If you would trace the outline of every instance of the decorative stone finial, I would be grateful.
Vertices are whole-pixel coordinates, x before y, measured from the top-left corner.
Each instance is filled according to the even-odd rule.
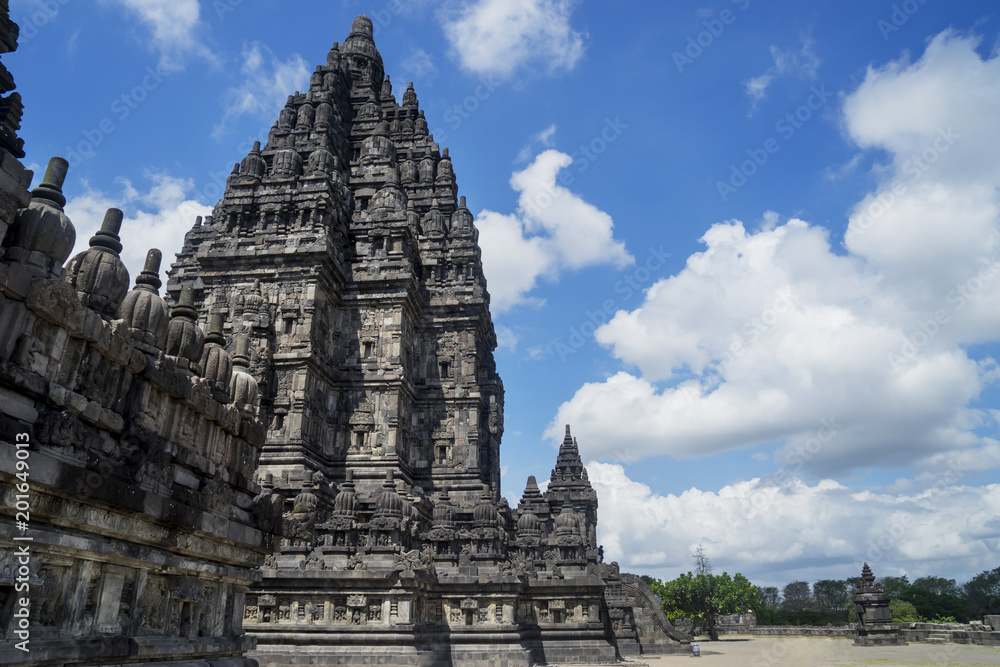
[[[206,344],[225,345],[225,339],[223,331],[224,323],[224,319],[221,312],[216,311],[211,314],[209,331],[205,339]]]
[[[345,480],[340,486],[340,490],[334,500],[333,514],[341,516],[352,516],[356,513],[358,505],[358,501],[353,482],[353,472],[349,468],[345,473]]]
[[[418,104],[417,96],[414,89],[412,80],[411,82],[409,82],[406,90],[403,95],[402,104],[403,107],[416,107]]]
[[[209,332],[205,338],[205,343],[201,357],[200,362],[203,377],[213,382],[218,386],[223,387],[228,393],[232,372],[233,364],[231,356],[225,348],[226,340],[223,331],[224,322],[222,313],[217,311],[211,314]]]
[[[432,201],[431,207],[424,219],[423,230],[425,235],[429,237],[440,237],[445,236],[444,217],[440,210],[440,206],[436,197]]]
[[[373,39],[373,24],[370,18],[363,14],[362,14],[357,17],[353,21],[350,33],[348,38],[359,36]]]
[[[166,341],[169,314],[166,304],[158,294],[158,290],[162,283],[158,275],[162,254],[157,248],[148,251],[143,271],[136,277],[135,288],[124,297],[120,308],[122,317],[126,324],[132,328],[132,337],[135,341],[136,347],[149,354],[154,354],[163,349]]]
[[[247,177],[257,179],[262,178],[266,170],[266,164],[260,152],[260,141],[255,141],[252,149],[239,165],[239,173],[245,178]]]
[[[235,367],[246,369],[249,367],[249,339],[247,335],[243,334],[239,334],[236,338],[235,352],[233,356],[233,362]]]
[[[437,174],[435,182],[440,185],[449,185],[454,184],[455,178],[452,163],[448,154],[448,149],[445,148],[437,165]]]
[[[41,184],[31,192],[33,198],[44,198],[56,204],[60,207],[64,206],[66,201],[61,189],[67,175],[69,165],[67,160],[61,157],[52,157],[48,164]]]
[[[145,286],[156,293],[162,284],[158,274],[160,268],[162,257],[161,250],[153,248],[148,250],[143,270],[136,279],[136,287]]]
[[[256,413],[256,405],[259,394],[257,380],[248,372],[249,360],[250,338],[245,334],[237,334],[235,345],[235,353],[232,359],[233,367],[230,382],[230,395],[234,403],[245,406],[251,414]]]
[[[182,288],[178,301],[171,313],[165,350],[166,354],[177,357],[181,367],[191,367],[199,361],[203,351],[205,336],[201,329],[196,323],[197,311],[194,307],[194,297],[193,288],[189,285]]]
[[[276,176],[294,176],[301,175],[303,170],[303,161],[301,156],[298,151],[292,148],[285,148],[275,153],[272,168],[272,174]]]
[[[119,234],[123,220],[123,213],[120,209],[114,208],[109,208],[106,212],[101,228],[90,240],[90,247],[106,248],[116,253],[120,253],[123,248],[121,243]]]
[[[109,208],[106,213],[101,228],[89,241],[90,248],[76,255],[67,266],[66,279],[76,290],[84,305],[97,311],[106,319],[118,319],[120,311],[119,307],[128,290],[130,280],[128,272],[119,256],[122,249],[119,234],[123,218],[123,212],[116,208]]]
[[[28,207],[18,212],[5,240],[6,244],[21,251],[12,253],[9,259],[26,259],[30,265],[40,266],[51,275],[60,275],[62,266],[71,253],[76,239],[76,230],[63,209],[66,200],[61,189],[68,170],[68,162],[62,157],[53,157],[49,162],[42,183],[31,192],[32,198]],[[40,262],[30,260],[30,254],[34,252],[39,253],[48,260]]]
[[[194,307],[194,294],[192,286],[183,286],[177,303],[171,311],[171,316],[176,317],[181,316],[193,320],[197,318],[197,312]]]

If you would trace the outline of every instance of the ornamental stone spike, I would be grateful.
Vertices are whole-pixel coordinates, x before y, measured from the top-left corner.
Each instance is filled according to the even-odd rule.
[[[31,193],[33,198],[37,197],[47,199],[57,205],[60,209],[65,205],[66,199],[61,190],[68,172],[69,164],[67,160],[61,157],[52,157],[47,166],[42,182]]]
[[[106,212],[101,228],[90,240],[90,246],[94,248],[105,248],[111,250],[117,254],[121,252],[123,248],[119,235],[124,216],[123,212],[117,208],[109,208]]]
[[[233,357],[234,366],[246,370],[249,365],[249,354],[250,342],[249,337],[245,334],[238,334],[236,338],[235,351]]]
[[[166,303],[157,293],[162,283],[158,274],[162,255],[161,251],[155,248],[148,251],[143,271],[137,276],[133,290],[126,294],[120,308],[122,319],[132,329],[131,336],[135,342],[137,348],[148,354],[155,355],[164,348],[166,341],[169,313]]]
[[[66,267],[66,279],[76,290],[83,304],[101,314],[104,319],[118,319],[120,315],[120,305],[127,293],[130,282],[129,274],[119,255],[123,247],[118,236],[123,218],[122,210],[115,208],[108,208],[101,228],[90,240],[88,249],[76,255]]]
[[[159,249],[153,248],[148,251],[142,272],[137,277],[135,282],[137,288],[142,287],[150,289],[156,294],[162,285],[159,273],[162,257],[162,253]]]
[[[250,338],[243,333],[236,335],[235,350],[232,361],[233,366],[230,382],[230,395],[233,402],[244,412],[255,414],[259,393],[259,389],[256,379],[248,372],[250,356]]]
[[[31,271],[39,271],[53,277],[63,275],[62,266],[72,251],[76,238],[76,230],[63,208],[66,200],[61,188],[68,171],[68,162],[62,157],[52,157],[49,162],[42,183],[31,191],[31,201],[28,207],[18,212],[8,232],[6,241],[11,247],[7,258],[25,263]],[[39,253],[45,260],[32,260],[32,253]]]
[[[165,352],[169,355],[176,357],[180,368],[188,368],[195,372],[198,371],[197,364],[201,357],[203,351],[205,335],[196,322],[198,313],[194,306],[194,295],[193,286],[185,285],[182,289],[177,303],[171,311],[171,317],[168,327],[168,332]]]
[[[223,332],[224,324],[223,313],[216,311],[210,315],[210,329],[205,338],[205,343],[200,361],[202,375],[211,382],[225,394],[229,393],[233,367],[232,357],[226,349],[226,340]]]

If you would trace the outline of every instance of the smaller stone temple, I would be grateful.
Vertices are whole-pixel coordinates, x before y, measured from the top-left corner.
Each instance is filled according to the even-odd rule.
[[[890,601],[881,584],[877,583],[869,565],[864,563],[861,580],[856,589],[854,599],[859,620],[855,645],[862,646],[907,645],[902,637],[898,625],[893,623],[889,607]]]

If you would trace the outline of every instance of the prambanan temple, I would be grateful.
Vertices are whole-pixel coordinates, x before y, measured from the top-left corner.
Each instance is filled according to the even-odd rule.
[[[530,477],[516,509],[499,493],[504,390],[494,362],[496,342],[474,217],[460,194],[448,150],[435,144],[411,83],[397,100],[373,39],[372,21],[362,15],[311,76],[308,90],[291,95],[266,139],[236,165],[211,216],[195,221],[163,284],[155,248],[133,284],[120,258],[122,213],[112,208],[88,249],[69,260],[76,233],[64,210],[67,161],[53,157],[42,183],[31,192],[17,131],[22,107],[16,92],[0,102],[0,662],[19,664],[278,666],[341,664],[523,666],[552,663],[610,664],[620,657],[679,650],[691,640],[671,627],[645,583],[598,558],[597,499],[568,426],[545,492]],[[17,33],[3,0],[1,50],[15,49]],[[13,78],[2,69],[3,92],[13,90]]]

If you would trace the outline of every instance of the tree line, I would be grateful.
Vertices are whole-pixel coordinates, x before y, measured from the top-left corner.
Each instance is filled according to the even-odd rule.
[[[948,622],[967,623],[972,620],[980,620],[984,615],[1000,613],[1000,567],[982,572],[965,583],[959,584],[955,579],[933,576],[920,577],[911,582],[907,576],[888,576],[878,579],[890,599],[890,609],[894,622]],[[757,612],[758,622],[762,624],[840,624],[858,621],[852,598],[860,578],[853,577],[841,580],[827,579],[814,582],[792,581],[780,590],[776,587],[760,587],[761,604]]]
[[[711,638],[717,639],[718,618],[723,615],[754,612],[760,625],[841,625],[858,621],[852,597],[860,578],[826,579],[813,582],[793,581],[781,588],[756,586],[740,573],[715,575],[703,548],[699,547],[695,555],[695,570],[667,582],[645,575],[640,576],[660,598],[663,611],[672,622],[685,617],[706,628]],[[966,623],[993,614],[1000,614],[1000,567],[982,572],[961,585],[953,579],[930,576],[917,578],[911,583],[907,576],[895,577],[889,576],[878,579],[889,598],[893,620],[900,623],[921,621]]]

